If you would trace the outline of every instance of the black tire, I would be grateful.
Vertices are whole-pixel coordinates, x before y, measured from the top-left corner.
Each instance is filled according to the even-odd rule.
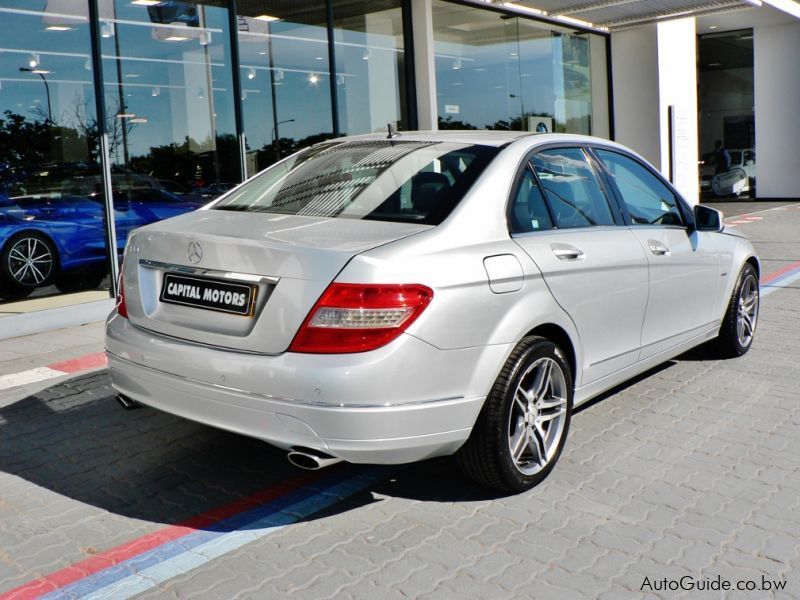
[[[55,246],[52,241],[41,233],[32,231],[18,234],[12,237],[5,245],[0,253],[0,279],[2,279],[2,289],[0,295],[8,297],[24,297],[30,294],[34,289],[50,284],[55,276],[58,269],[58,256]],[[24,258],[29,254],[35,263],[26,269]]]
[[[751,347],[757,325],[760,296],[758,280],[758,274],[752,264],[746,263],[741,270],[726,310],[718,336],[711,344],[712,349],[716,355],[722,358],[733,358],[744,355]],[[751,327],[749,333],[749,338],[743,339],[740,334],[740,310],[745,310],[754,313],[750,320]],[[755,300],[754,311],[749,311],[748,290],[755,289]]]
[[[63,293],[71,293],[86,290],[96,290],[105,278],[107,274],[102,268],[94,268],[69,271],[61,271],[55,278],[54,283],[58,290]]]
[[[530,336],[525,338],[515,347],[494,383],[468,440],[455,456],[463,473],[484,486],[517,493],[530,489],[546,478],[556,463],[562,451],[568,434],[573,402],[573,377],[564,353],[548,339],[536,336]],[[563,403],[563,408],[551,409],[560,411],[558,419],[548,420],[545,438],[553,436],[548,457],[535,472],[523,472],[523,468],[512,454],[513,434],[520,425],[520,410],[515,399],[519,388],[525,385],[526,377],[534,377],[537,373],[530,371],[546,364],[552,369],[553,384],[549,384],[551,398]],[[543,400],[547,397],[547,387],[540,396]],[[533,444],[530,449],[522,448],[533,456]],[[535,470],[535,459],[529,462]],[[551,434],[550,427],[557,427]],[[555,393],[556,387],[560,388],[559,393]],[[513,418],[518,426],[514,427]]]

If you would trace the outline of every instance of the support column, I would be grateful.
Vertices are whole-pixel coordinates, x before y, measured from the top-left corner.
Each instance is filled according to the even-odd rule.
[[[797,76],[796,58],[800,56],[800,22],[782,25],[754,27],[754,94],[756,153],[756,191],[758,198],[798,198],[800,194],[800,121],[797,116],[800,105],[800,80]]]
[[[612,34],[612,62],[614,101],[615,139],[639,152],[668,178],[688,201],[696,204],[699,200],[698,171],[696,47],[695,22],[693,17],[658,23]],[[674,117],[670,123],[670,106]]]
[[[418,127],[422,130],[438,130],[438,113],[436,91],[436,78],[431,0],[411,0],[412,27],[414,34],[414,61],[416,86],[418,121]]]

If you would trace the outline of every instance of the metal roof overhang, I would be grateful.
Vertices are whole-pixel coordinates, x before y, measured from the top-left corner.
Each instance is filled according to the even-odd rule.
[[[589,1],[521,0],[514,2],[505,2],[501,0],[466,1],[471,4],[499,7],[511,11],[578,28],[603,32],[612,32],[670,19],[714,14],[747,8],[769,6],[800,19],[800,2],[793,0],[709,0],[701,1],[679,0],[593,0]]]

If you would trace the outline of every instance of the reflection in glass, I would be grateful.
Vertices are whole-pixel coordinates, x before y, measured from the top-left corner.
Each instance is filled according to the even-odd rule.
[[[100,0],[104,86],[115,209],[126,216],[121,244],[130,229],[169,216],[192,210],[216,196],[219,189],[241,181],[235,125],[229,40],[228,12],[223,1],[189,2],[166,0],[154,4],[132,3],[127,0]]]
[[[403,24],[401,0],[388,0],[372,1],[360,0],[353,2],[334,4],[333,10],[338,102],[340,131],[344,135],[385,131],[389,122],[397,129],[404,129],[404,68]]]
[[[300,148],[333,136],[328,49],[326,4],[324,0],[303,1],[273,5],[264,2],[242,0],[237,3],[238,34],[242,88],[242,105],[247,152],[247,175],[252,175]]]
[[[433,17],[439,123],[440,129],[476,129],[523,130],[547,133],[551,132],[592,133],[592,86],[590,40],[601,37],[506,14],[433,0]]]
[[[700,180],[700,193],[722,196],[745,194],[755,198],[756,173],[754,99],[754,78],[753,29],[700,35],[698,42],[698,81]]]
[[[0,302],[33,295],[38,296],[99,288],[108,289],[108,267],[103,199],[80,187],[81,183],[100,179],[99,142],[95,109],[87,2],[83,0],[0,0],[0,16],[4,23],[0,65]]]

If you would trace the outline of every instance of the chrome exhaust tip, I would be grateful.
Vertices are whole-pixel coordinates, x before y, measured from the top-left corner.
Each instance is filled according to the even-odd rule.
[[[299,468],[307,470],[318,470],[343,461],[342,459],[311,449],[301,449],[292,449],[287,455],[288,461],[293,465]]]
[[[128,397],[118,393],[115,397],[116,401],[126,410],[130,410],[137,409],[142,407],[142,405],[136,401]]]

